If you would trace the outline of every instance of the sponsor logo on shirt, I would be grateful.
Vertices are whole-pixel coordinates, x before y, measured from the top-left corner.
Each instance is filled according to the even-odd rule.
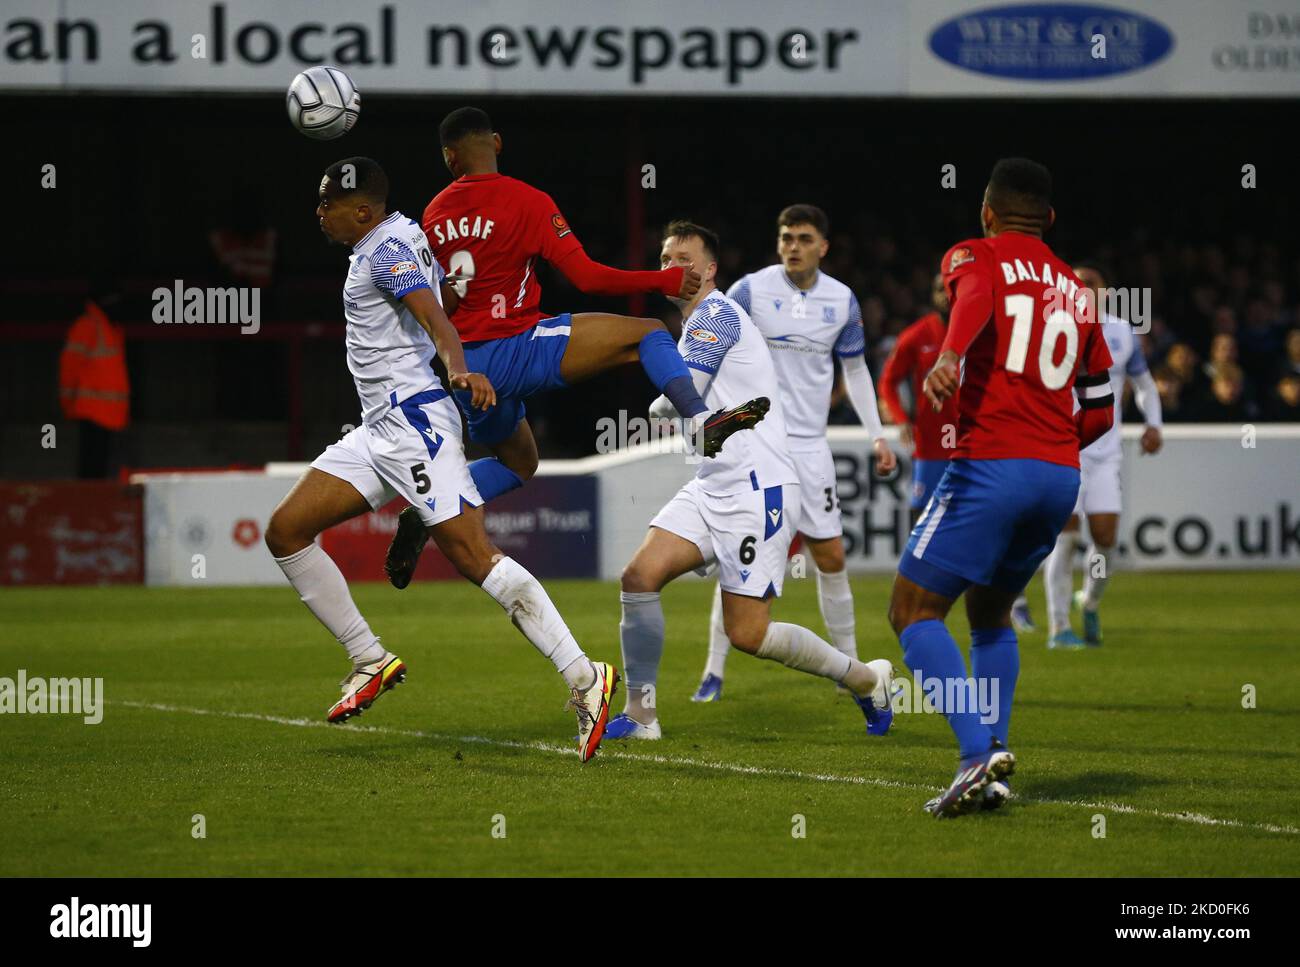
[[[558,238],[562,238],[571,233],[571,230],[564,218],[557,212],[551,216],[551,223],[555,231]]]
[[[948,268],[949,273],[955,271],[957,267],[968,262],[974,261],[975,256],[969,247],[962,247],[953,251]]]
[[[688,331],[690,338],[698,340],[702,342],[711,343],[718,343],[718,337],[713,333],[707,330],[701,329],[697,329]]]
[[[390,269],[391,275],[400,275],[412,271],[417,271],[418,267],[417,263],[410,260],[395,263]]]

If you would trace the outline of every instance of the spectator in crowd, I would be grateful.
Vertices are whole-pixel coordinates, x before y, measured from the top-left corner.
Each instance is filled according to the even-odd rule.
[[[1210,393],[1193,408],[1194,419],[1199,422],[1247,422],[1251,415],[1248,407],[1243,399],[1244,375],[1239,367],[1234,364],[1223,364],[1216,368],[1210,383]]]
[[[1154,377],[1161,402],[1163,420],[1167,423],[1185,421],[1190,418],[1182,399],[1184,384],[1175,371],[1167,364],[1155,369]]]
[[[1300,328],[1290,329],[1285,336],[1283,357],[1280,368],[1283,376],[1290,374],[1300,375]]]
[[[1263,415],[1265,419],[1277,422],[1300,422],[1300,372],[1283,375],[1274,388],[1272,397],[1266,402]]]
[[[129,421],[129,383],[124,350],[124,332],[110,317],[109,312],[122,301],[120,292],[112,282],[96,281],[91,284],[82,314],[72,324],[60,356],[59,378],[60,400],[64,417],[78,424],[77,476],[83,480],[113,477],[121,458],[119,440]]]
[[[1171,347],[1166,357],[1165,363],[1173,377],[1180,384],[1179,395],[1184,405],[1193,405],[1199,401],[1203,394],[1205,376],[1198,364],[1199,360],[1195,352],[1187,343],[1179,342]]]

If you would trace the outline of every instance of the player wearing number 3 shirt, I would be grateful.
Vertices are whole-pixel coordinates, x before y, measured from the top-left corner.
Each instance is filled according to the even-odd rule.
[[[934,816],[952,816],[1001,804],[1010,794],[1005,781],[1016,765],[1007,745],[1010,714],[1019,665],[1018,644],[1011,623],[1011,605],[1050,550],[1074,505],[1079,486],[1079,450],[1108,430],[1113,420],[1109,351],[1081,282],[1041,239],[1056,217],[1050,203],[1051,176],[1045,167],[1027,159],[1004,159],[994,167],[980,211],[985,238],[962,241],[945,253],[940,268],[953,307],[943,348],[923,387],[929,405],[937,408],[960,387],[956,449],[900,559],[889,615],[916,681],[974,681],[996,706],[988,714],[964,702],[942,709],[958,740],[962,765],[948,790],[926,806]],[[971,677],[944,620],[955,599],[964,594],[971,631]]]
[[[657,271],[621,271],[591,260],[553,200],[546,193],[497,171],[502,141],[485,112],[470,107],[454,110],[440,125],[443,160],[456,179],[431,200],[421,222],[432,252],[448,273],[442,291],[448,314],[464,345],[468,366],[490,378],[497,396],[494,406],[476,409],[463,392],[453,394],[466,419],[470,439],[490,448],[495,456],[474,461],[468,469],[484,502],[518,487],[537,470],[538,450],[526,417],[524,398],[539,392],[561,388],[626,363],[639,362],[654,385],[686,421],[688,433],[702,436],[702,454],[713,458],[731,432],[750,428],[762,416],[753,412],[720,411],[710,415],[670,334],[660,320],[599,313],[542,315],[536,262],[541,257],[583,292],[610,295],[655,292],[688,300],[700,289],[700,275],[692,266],[673,266]],[[399,589],[409,582],[427,535],[413,508],[403,512],[384,568]]]

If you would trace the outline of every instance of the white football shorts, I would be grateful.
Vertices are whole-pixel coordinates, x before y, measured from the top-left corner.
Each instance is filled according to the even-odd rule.
[[[791,454],[799,480],[801,507],[798,529],[805,537],[816,540],[823,540],[842,536],[843,530],[837,487],[834,459],[828,442],[824,439],[813,441],[811,447],[803,449],[806,441],[790,438]]]
[[[798,485],[789,484],[726,495],[704,493],[697,478],[687,483],[656,515],[650,524],[694,543],[699,549],[707,566],[717,562],[721,588],[731,593],[760,598],[780,595],[786,570],[788,551],[799,526],[800,498]]]
[[[440,388],[424,391],[395,406],[377,422],[358,426],[323,452],[310,466],[351,483],[376,511],[398,494],[417,509],[425,526],[432,526],[459,515],[464,505],[479,506],[483,502],[470,475],[463,450],[460,415],[449,395]]]
[[[1117,454],[1113,457],[1097,460],[1081,454],[1080,461],[1080,488],[1074,514],[1120,514],[1122,509],[1121,468],[1123,459]]]

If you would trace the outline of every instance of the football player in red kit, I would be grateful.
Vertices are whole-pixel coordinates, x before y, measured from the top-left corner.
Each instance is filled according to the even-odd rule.
[[[949,312],[949,303],[942,274],[937,274],[933,281],[932,291],[933,311],[914,322],[901,333],[883,368],[880,394],[890,418],[900,427],[901,443],[913,446],[911,511],[913,525],[927,503],[944,471],[955,444],[957,404],[956,396],[948,399],[937,414],[926,402],[922,388],[923,381],[937,358],[945,338]],[[909,417],[897,386],[906,381],[912,390],[913,411]]]
[[[999,160],[991,174],[980,213],[985,238],[960,242],[946,253],[940,266],[952,306],[942,349],[922,388],[935,411],[960,388],[956,449],[901,558],[888,613],[916,682],[930,695],[940,682],[941,709],[959,741],[960,766],[948,790],[926,806],[937,818],[1000,805],[1010,794],[1004,779],[1014,771],[1015,760],[1007,746],[1012,701],[1019,667],[1018,643],[1011,622],[1011,605],[1049,552],[1074,506],[1079,485],[1079,449],[1101,436],[1113,422],[1110,353],[1081,282],[1041,239],[1053,222],[1050,172],[1037,162],[1016,158]],[[944,620],[956,599],[964,594],[971,633],[971,677]]]
[[[468,394],[455,393],[467,421],[470,439],[490,448],[496,456],[473,461],[469,469],[484,502],[520,486],[537,470],[538,450],[526,417],[524,398],[537,392],[564,387],[628,362],[639,361],[650,380],[684,418],[686,433],[700,437],[703,456],[714,457],[730,434],[754,426],[766,411],[766,402],[753,401],[709,415],[698,390],[708,376],[689,371],[671,335],[660,320],[596,313],[542,317],[535,263],[540,256],[585,293],[612,295],[655,292],[687,301],[698,291],[702,278],[696,268],[675,266],[656,271],[620,271],[592,261],[549,195],[497,170],[502,140],[484,111],[466,106],[450,113],[439,126],[443,158],[455,180],[429,202],[421,222],[434,256],[448,272],[442,288],[445,307],[462,341],[470,370],[487,375],[496,391],[496,404],[484,410],[471,407]],[[409,583],[427,534],[410,507],[403,512],[384,568],[399,589]]]

